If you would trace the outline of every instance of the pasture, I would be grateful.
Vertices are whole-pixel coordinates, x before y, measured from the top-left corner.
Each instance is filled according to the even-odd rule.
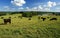
[[[30,18],[22,17],[22,19],[17,17],[22,15],[20,14],[12,14],[14,15],[10,15],[0,16],[0,34],[0,38],[60,38],[60,16],[52,16],[54,15],[42,16],[43,17],[47,19],[44,21],[42,19],[38,19],[38,16],[37,15],[32,17],[31,20],[27,20]],[[11,24],[7,23],[9,24],[2,24],[4,23],[3,20],[2,18],[1,20],[1,17],[7,18],[11,17]],[[56,20],[54,20],[50,21],[51,17],[52,19],[54,17],[58,19]],[[40,15],[40,17],[41,17],[41,16]],[[50,18],[47,18],[48,17]]]

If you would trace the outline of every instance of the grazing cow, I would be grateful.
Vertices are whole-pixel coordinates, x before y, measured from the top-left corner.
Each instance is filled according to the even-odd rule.
[[[31,18],[30,16],[28,20],[31,20]]]
[[[47,19],[42,17],[40,18],[44,20],[42,21],[45,21]]]
[[[2,20],[4,17],[1,17]]]
[[[4,24],[11,23],[11,19],[4,19]]]
[[[53,20],[57,20],[57,18],[51,18],[50,21]]]

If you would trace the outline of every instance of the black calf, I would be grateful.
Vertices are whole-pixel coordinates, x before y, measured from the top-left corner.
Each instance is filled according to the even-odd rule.
[[[57,20],[57,18],[51,18],[50,21],[53,20]]]
[[[11,19],[4,19],[4,24],[7,24],[8,22],[11,23]]]
[[[42,17],[40,18],[44,21],[47,19]]]
[[[43,20],[44,22],[46,18],[43,18]]]

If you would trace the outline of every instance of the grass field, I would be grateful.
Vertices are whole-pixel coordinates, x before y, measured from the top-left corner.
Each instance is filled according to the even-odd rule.
[[[33,16],[31,20],[28,20],[28,18],[24,17],[22,19],[17,17],[21,15],[22,14],[15,14],[13,15],[0,16],[0,34],[0,38],[60,38],[60,16],[49,16],[50,17],[48,20],[48,17],[47,19],[48,16],[43,16],[43,17],[47,18],[46,20],[44,21],[43,22],[41,18],[39,21],[38,16]],[[11,24],[7,24],[5,25],[1,23],[3,23],[3,19],[1,19],[1,17],[2,17],[6,18],[11,17],[12,23]],[[53,21],[49,21],[49,20],[51,18],[52,18],[55,17],[59,20],[54,21],[53,19]]]

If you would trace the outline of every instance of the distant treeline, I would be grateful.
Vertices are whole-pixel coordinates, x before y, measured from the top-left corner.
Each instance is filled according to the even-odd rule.
[[[31,11],[29,12],[26,11],[22,12],[0,12],[0,16],[8,14],[12,15],[13,14],[22,14],[23,17],[30,17],[36,15],[40,15],[49,13],[57,15],[60,15],[60,12],[43,12]]]

